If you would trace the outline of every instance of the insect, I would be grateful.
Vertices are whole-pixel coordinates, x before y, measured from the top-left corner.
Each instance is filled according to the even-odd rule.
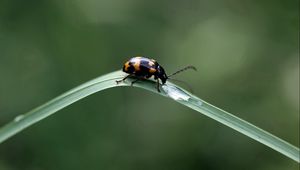
[[[160,92],[159,85],[159,79],[161,80],[162,84],[165,84],[168,78],[169,80],[171,76],[186,70],[189,69],[197,70],[196,69],[195,67],[190,65],[183,68],[175,72],[170,75],[167,75],[164,69],[158,62],[153,59],[151,59],[144,57],[134,57],[125,62],[125,63],[123,67],[123,71],[129,74],[122,79],[115,82],[119,83],[125,80],[130,77],[133,77],[137,79],[131,82],[131,86],[132,85],[137,81],[147,79],[153,76],[157,83],[156,87],[158,91],[159,92]]]

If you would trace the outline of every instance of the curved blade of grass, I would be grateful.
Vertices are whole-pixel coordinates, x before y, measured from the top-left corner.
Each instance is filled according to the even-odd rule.
[[[150,80],[138,81],[134,86],[136,86],[173,99],[178,102],[199,112],[223,124],[228,126],[249,137],[267,146],[298,162],[299,164],[299,148],[298,148],[275,136],[243,120],[231,114],[212,105],[189,93],[175,85],[169,82],[162,86],[162,92],[158,93],[154,82]],[[125,75],[122,71],[116,71],[97,78],[81,85],[61,95],[33,110],[23,115],[19,115],[11,122],[4,126],[0,130],[0,143],[26,128],[58,111],[67,106],[85,97],[94,93],[108,88],[120,86],[130,86],[130,79],[127,81],[122,83],[116,84],[116,80],[122,79]]]

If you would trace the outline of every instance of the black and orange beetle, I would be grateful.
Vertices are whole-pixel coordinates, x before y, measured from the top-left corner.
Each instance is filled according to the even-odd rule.
[[[129,74],[121,80],[117,80],[116,82],[119,83],[130,77],[138,78],[137,79],[131,82],[131,85],[140,80],[147,79],[153,76],[156,81],[157,79],[157,88],[158,92],[160,92],[159,85],[159,79],[161,80],[162,84],[165,84],[167,79],[168,79],[172,76],[180,72],[190,69],[196,70],[197,69],[193,66],[187,66],[177,71],[170,75],[167,75],[165,71],[162,66],[159,65],[158,62],[153,59],[151,59],[144,57],[134,57],[125,62],[125,63],[123,67],[123,71]]]

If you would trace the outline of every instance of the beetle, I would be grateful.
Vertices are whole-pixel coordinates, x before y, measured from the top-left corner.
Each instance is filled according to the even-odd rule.
[[[132,80],[131,85],[140,80],[148,79],[153,76],[157,83],[156,87],[158,91],[159,92],[160,92],[159,85],[159,78],[161,81],[163,86],[166,83],[167,79],[168,79],[172,76],[180,72],[190,69],[196,70],[196,68],[195,67],[190,65],[183,68],[175,72],[170,75],[167,75],[164,69],[156,60],[147,58],[146,57],[138,56],[139,57],[134,57],[125,62],[125,63],[122,70],[126,73],[128,73],[129,74],[122,79],[116,81],[117,84],[124,81],[125,80],[130,77],[133,77],[137,79],[133,81]]]

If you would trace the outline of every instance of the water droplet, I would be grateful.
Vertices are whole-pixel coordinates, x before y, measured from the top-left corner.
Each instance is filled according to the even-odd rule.
[[[16,122],[17,122],[24,118],[24,115],[20,115],[14,118],[15,123]]]
[[[180,89],[174,86],[170,85],[163,85],[162,87],[164,91],[165,91],[167,95],[175,100],[181,100],[188,101],[191,97],[186,93]]]

